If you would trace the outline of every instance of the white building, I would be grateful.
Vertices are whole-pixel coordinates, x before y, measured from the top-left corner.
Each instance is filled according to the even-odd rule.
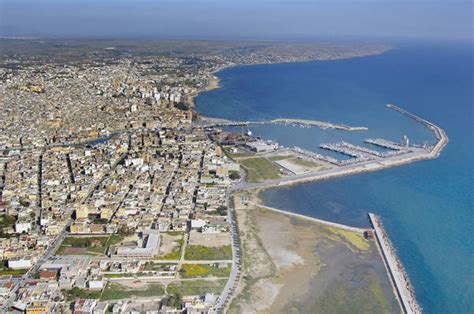
[[[8,267],[12,269],[28,269],[32,267],[32,258],[29,256],[25,256],[27,257],[18,257],[12,258],[9,260],[8,261]]]
[[[138,257],[149,258],[155,256],[158,252],[160,241],[160,236],[158,232],[149,234],[144,247],[118,247],[116,250],[116,255],[120,257]]]
[[[16,222],[15,225],[15,230],[17,233],[21,233],[25,232],[26,233],[30,231],[31,229],[31,223],[29,222]]]
[[[279,144],[268,141],[264,141],[258,140],[260,141],[250,142],[246,143],[246,147],[255,152],[266,152],[273,151],[279,148]]]
[[[99,290],[103,289],[104,285],[103,280],[101,279],[92,279],[94,280],[89,280],[88,285],[88,286],[90,289]]]

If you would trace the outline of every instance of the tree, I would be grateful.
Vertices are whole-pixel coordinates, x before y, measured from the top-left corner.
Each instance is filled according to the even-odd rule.
[[[229,174],[229,178],[232,180],[237,180],[241,178],[240,174],[238,172],[234,171]]]

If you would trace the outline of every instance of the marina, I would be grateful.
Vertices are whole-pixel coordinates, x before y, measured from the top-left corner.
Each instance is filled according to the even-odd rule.
[[[303,173],[296,175],[288,176],[256,183],[243,182],[233,187],[233,190],[248,190],[256,188],[269,188],[279,186],[284,186],[306,182],[329,179],[344,176],[374,171],[397,166],[421,160],[427,160],[437,158],[449,140],[443,129],[400,108],[396,107],[398,111],[424,125],[434,132],[438,141],[434,146],[430,145],[425,146],[415,145],[408,146],[381,139],[374,140],[370,140],[371,144],[385,146],[393,151],[382,153],[378,153],[345,142],[334,144],[321,144],[321,148],[337,152],[352,157],[345,160],[341,160],[295,147],[291,150],[317,162],[318,161],[329,162],[337,167],[320,171]],[[388,108],[394,108],[393,104]]]
[[[445,49],[422,50],[417,47],[409,47],[382,58],[377,62],[362,59],[359,63],[344,62],[330,66],[339,72],[328,72],[330,84],[315,84],[314,90],[306,90],[308,97],[293,101],[277,89],[270,100],[259,99],[264,93],[270,97],[273,91],[261,82],[267,75],[267,70],[258,71],[244,69],[222,73],[220,77],[228,83],[221,92],[205,95],[198,101],[204,114],[236,120],[268,119],[269,115],[310,118],[320,117],[324,121],[344,121],[351,125],[367,125],[370,131],[366,133],[353,133],[317,130],[317,128],[300,128],[273,126],[252,129],[252,133],[274,140],[309,160],[330,160],[335,167],[304,175],[280,178],[268,184],[262,196],[266,205],[297,212],[306,215],[361,226],[368,225],[367,210],[380,215],[414,286],[419,302],[425,312],[450,313],[472,308],[472,291],[466,282],[459,281],[459,271],[468,272],[467,265],[458,265],[457,260],[467,258],[469,253],[464,236],[470,225],[465,218],[470,209],[468,188],[472,149],[466,142],[466,136],[470,137],[469,126],[471,90],[461,80],[468,71],[460,65],[472,59],[465,49],[460,59]],[[339,153],[327,153],[318,147],[322,143],[335,143],[341,140],[382,153],[390,152],[393,156],[369,162],[340,167],[338,161],[345,156]],[[268,67],[275,78],[272,87],[289,83],[278,76],[287,73],[297,79],[301,71],[305,71],[304,81],[325,70],[324,63],[304,66]],[[410,147],[423,148],[412,153],[396,155],[395,150],[363,142],[367,138],[388,140],[401,145],[403,135],[410,137]],[[384,104],[395,100],[397,105],[406,103],[403,108],[443,128],[445,133]],[[435,257],[440,247],[456,259],[441,261]],[[453,64],[443,64],[433,57],[432,52],[438,58],[453,57],[456,72],[450,69]],[[390,62],[397,62],[401,69],[392,76],[383,75],[392,69]],[[350,212],[351,216],[339,213],[332,214],[333,202],[340,204],[342,212]],[[256,75],[251,84],[244,85],[244,75]],[[333,96],[338,89],[347,91],[347,96],[343,95],[334,100]],[[296,83],[292,85],[292,92],[301,93],[305,90]],[[436,232],[439,222],[446,222],[444,232]],[[439,285],[430,285],[425,289],[423,282],[439,281]],[[233,103],[231,97],[242,93],[242,99]],[[240,103],[252,104],[251,108],[243,107],[233,110]],[[436,76],[442,69],[450,80]],[[448,102],[453,109],[447,114],[443,114]],[[444,148],[448,138],[457,144]],[[353,96],[348,87],[360,87]],[[462,184],[458,184],[449,178],[462,178]],[[347,79],[347,66],[354,76]],[[423,75],[409,75],[416,69]],[[418,252],[427,260],[420,263]],[[366,69],[372,76],[361,75]],[[430,218],[418,221],[428,213]],[[390,100],[379,105],[380,99]],[[252,92],[244,95],[245,88]],[[435,194],[426,192],[429,187]],[[373,95],[367,95],[367,91],[373,91]],[[310,107],[317,101],[319,106]],[[419,90],[418,84],[426,87]],[[438,302],[442,295],[444,302]],[[443,276],[438,272],[443,268]],[[441,158],[433,160],[440,154]]]

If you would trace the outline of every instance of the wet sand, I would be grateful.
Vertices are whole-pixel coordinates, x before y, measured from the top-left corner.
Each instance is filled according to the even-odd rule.
[[[242,203],[238,195],[234,198],[243,250],[243,277],[229,311],[231,313],[363,313],[400,313],[400,308],[394,294],[383,264],[373,241],[365,240],[359,233],[343,234],[336,229],[314,222],[259,208],[255,197],[249,193],[248,207]]]

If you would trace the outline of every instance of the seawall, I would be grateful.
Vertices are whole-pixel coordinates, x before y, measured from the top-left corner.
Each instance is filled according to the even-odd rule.
[[[258,207],[259,207],[276,212],[282,214],[310,221],[329,226],[346,230],[359,233],[365,233],[363,232],[367,230],[366,229],[354,227],[349,226],[333,222],[315,218],[295,213],[263,205],[259,204]]]
[[[396,252],[382,226],[379,217],[373,214],[369,213],[369,219],[374,229],[376,241],[391,279],[394,286],[403,311],[408,314],[418,314],[422,312],[421,309],[416,300],[413,289],[409,281],[408,276],[405,271],[402,264],[398,258]]]

